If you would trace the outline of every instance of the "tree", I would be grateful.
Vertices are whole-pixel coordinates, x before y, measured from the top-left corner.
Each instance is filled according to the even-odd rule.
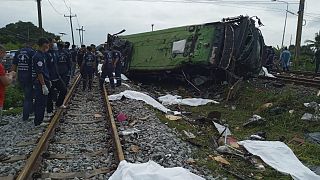
[[[319,32],[315,34],[315,39],[313,40],[307,40],[304,42],[308,44],[306,45],[313,49],[319,49],[320,47],[320,32]]]
[[[39,38],[42,37],[42,31],[32,23],[30,22],[24,22],[20,21],[16,23],[11,23],[2,28],[0,28],[0,44],[8,44],[8,42],[10,46],[14,46],[18,47],[22,45],[27,42],[31,42],[36,43]],[[49,37],[53,38],[56,36],[52,33],[50,33],[45,31],[44,33],[44,37],[48,38]]]

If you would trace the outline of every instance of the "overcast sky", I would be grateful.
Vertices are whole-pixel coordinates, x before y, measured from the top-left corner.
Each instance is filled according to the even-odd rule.
[[[242,15],[257,16],[260,18],[265,26],[261,28],[266,44],[271,45],[281,45],[282,34],[284,24],[286,3],[273,3],[267,0],[236,0],[211,0],[221,2],[209,3],[186,3],[164,2],[173,0],[152,0],[156,2],[144,2],[151,0],[136,1],[114,0],[65,0],[67,6],[72,7],[72,13],[77,15],[77,18],[73,18],[73,24],[75,29],[83,25],[85,30],[84,40],[86,44],[93,43],[98,44],[105,41],[107,33],[115,33],[123,29],[127,30],[125,34],[129,34],[143,32],[151,30],[151,24],[154,24],[155,30],[187,25],[218,21],[225,17]],[[37,25],[37,8],[35,0],[0,0],[0,28],[11,22],[24,21],[30,21]],[[71,41],[71,31],[68,19],[64,18],[62,14],[68,14],[68,10],[63,0],[42,0],[43,27],[48,31],[57,34],[62,31],[68,34],[62,40]],[[306,0],[306,24],[303,28],[303,34],[302,43],[307,39],[313,39],[316,32],[320,30],[320,0]],[[289,45],[292,35],[292,44],[295,43],[297,16],[288,14],[288,20],[285,39],[285,45]],[[288,0],[288,2],[294,3],[289,5],[289,10],[295,13],[298,11],[298,0]],[[75,39],[75,43],[79,45],[79,36],[78,31],[74,31]],[[251,3],[245,3],[249,1],[254,1]],[[259,1],[264,2],[263,4],[257,2]],[[174,0],[178,2],[184,0]],[[220,1],[230,1],[228,3]],[[52,3],[53,7],[48,3]]]

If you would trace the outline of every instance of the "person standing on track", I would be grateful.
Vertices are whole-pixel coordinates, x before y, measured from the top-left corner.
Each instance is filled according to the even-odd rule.
[[[81,68],[84,56],[86,52],[86,48],[85,45],[81,45],[81,48],[78,50],[77,55],[77,62],[79,69]]]
[[[105,81],[105,78],[108,77],[110,82],[111,89],[113,89],[115,88],[114,81],[114,74],[113,76],[114,68],[114,64],[113,51],[109,48],[111,47],[107,47],[105,52],[104,57],[105,58],[104,62],[102,66],[102,73],[100,79],[100,86],[101,90]]]
[[[115,77],[117,82],[116,86],[118,87],[121,86],[121,79],[122,65],[121,52],[117,50],[114,48],[112,49],[113,53],[113,57],[114,61],[113,62],[113,66],[115,73]]]
[[[33,85],[32,83],[33,79],[32,75],[33,71],[32,64],[32,57],[34,56],[35,52],[32,48],[31,44],[27,44],[25,48],[20,49],[15,55],[15,56],[13,60],[13,64],[11,68],[11,71],[18,72],[18,80],[19,84],[22,89],[24,94],[23,111],[23,115],[22,120],[25,121],[29,120],[29,115],[34,112],[33,111],[33,93],[34,95],[33,89]]]
[[[289,71],[289,68],[291,55],[290,51],[286,48],[288,47],[285,47],[283,52],[281,53],[280,58],[280,62],[282,63],[283,71]]]
[[[315,62],[315,67],[316,65],[315,69],[315,73],[317,74],[319,70],[320,64],[320,48],[317,48],[317,49],[314,55],[313,62]]]
[[[35,69],[36,75],[36,80],[34,81],[35,91],[35,117],[34,122],[35,126],[38,126],[42,124],[44,117],[45,110],[47,103],[47,99],[49,92],[48,86],[50,88],[51,84],[47,64],[47,57],[46,53],[48,52],[49,48],[49,42],[48,40],[44,38],[40,38],[38,41],[39,50],[36,52],[32,59],[33,61],[33,68]]]
[[[6,55],[6,51],[4,47],[5,46],[0,45],[0,126],[3,125],[7,124],[9,122],[3,122],[2,118],[2,114],[5,97],[5,88],[12,83],[13,78],[15,78],[16,73],[13,71],[7,74],[5,73],[5,69],[2,63],[2,61],[5,55]]]
[[[84,56],[83,61],[81,67],[81,72],[83,72],[83,91],[85,91],[88,83],[88,88],[90,92],[92,89],[92,83],[95,70],[96,64],[95,66],[96,60],[95,56],[92,51],[92,47],[88,45],[86,54]]]
[[[47,54],[48,61],[47,62],[49,73],[51,84],[51,86],[49,90],[47,105],[47,110],[48,116],[52,116],[53,114],[53,102],[56,95],[55,91],[56,92],[58,93],[58,97],[56,100],[56,107],[61,107],[63,104],[64,99],[67,92],[67,89],[65,84],[59,74],[58,65],[58,47],[55,46],[55,43],[50,43],[50,49]]]
[[[71,70],[71,57],[66,47],[66,46],[63,45],[63,43],[58,43],[58,58],[57,65],[59,76],[59,78],[61,78],[65,85],[67,87],[69,83]]]
[[[74,77],[76,68],[77,60],[77,52],[76,45],[72,45],[72,47],[70,51],[71,59],[71,64],[72,62],[71,69],[71,77]]]

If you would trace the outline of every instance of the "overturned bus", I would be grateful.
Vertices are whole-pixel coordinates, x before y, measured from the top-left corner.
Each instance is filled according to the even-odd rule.
[[[122,52],[123,60],[123,72],[130,75],[154,75],[160,77],[166,77],[174,75],[192,79],[198,76],[210,78],[216,78],[216,72],[225,72],[230,75],[236,77],[248,77],[257,75],[261,71],[264,42],[263,37],[256,24],[261,25],[260,19],[256,19],[246,16],[238,16],[240,17],[226,18],[219,22],[215,22],[197,25],[193,25],[137,34],[122,36],[108,35],[107,45],[114,47]]]

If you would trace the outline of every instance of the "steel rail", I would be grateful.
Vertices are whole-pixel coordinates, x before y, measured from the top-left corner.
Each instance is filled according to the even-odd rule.
[[[103,85],[103,93],[104,99],[106,106],[105,106],[108,117],[107,118],[109,119],[109,123],[111,127],[112,135],[114,139],[114,145],[116,153],[117,154],[116,159],[119,163],[123,160],[124,160],[124,156],[122,147],[119,136],[117,128],[113,114],[110,102],[109,101],[108,94],[105,85]]]
[[[46,130],[40,139],[37,145],[30,156],[27,160],[26,164],[22,170],[17,177],[16,180],[25,180],[32,179],[32,174],[35,172],[36,168],[39,164],[42,153],[47,149],[49,140],[50,138],[53,134],[56,126],[58,125],[60,117],[62,116],[65,111],[65,109],[59,108],[54,115],[51,121]],[[81,78],[80,74],[76,79],[69,91],[64,101],[64,105],[67,105],[70,101],[73,94]]]
[[[314,87],[318,87],[319,89],[320,85],[320,81],[318,80],[309,79],[303,78],[292,77],[284,76],[278,76],[278,75],[274,77],[261,77],[259,78],[264,79],[276,81],[283,81],[289,83],[293,83],[302,85],[307,86]]]

